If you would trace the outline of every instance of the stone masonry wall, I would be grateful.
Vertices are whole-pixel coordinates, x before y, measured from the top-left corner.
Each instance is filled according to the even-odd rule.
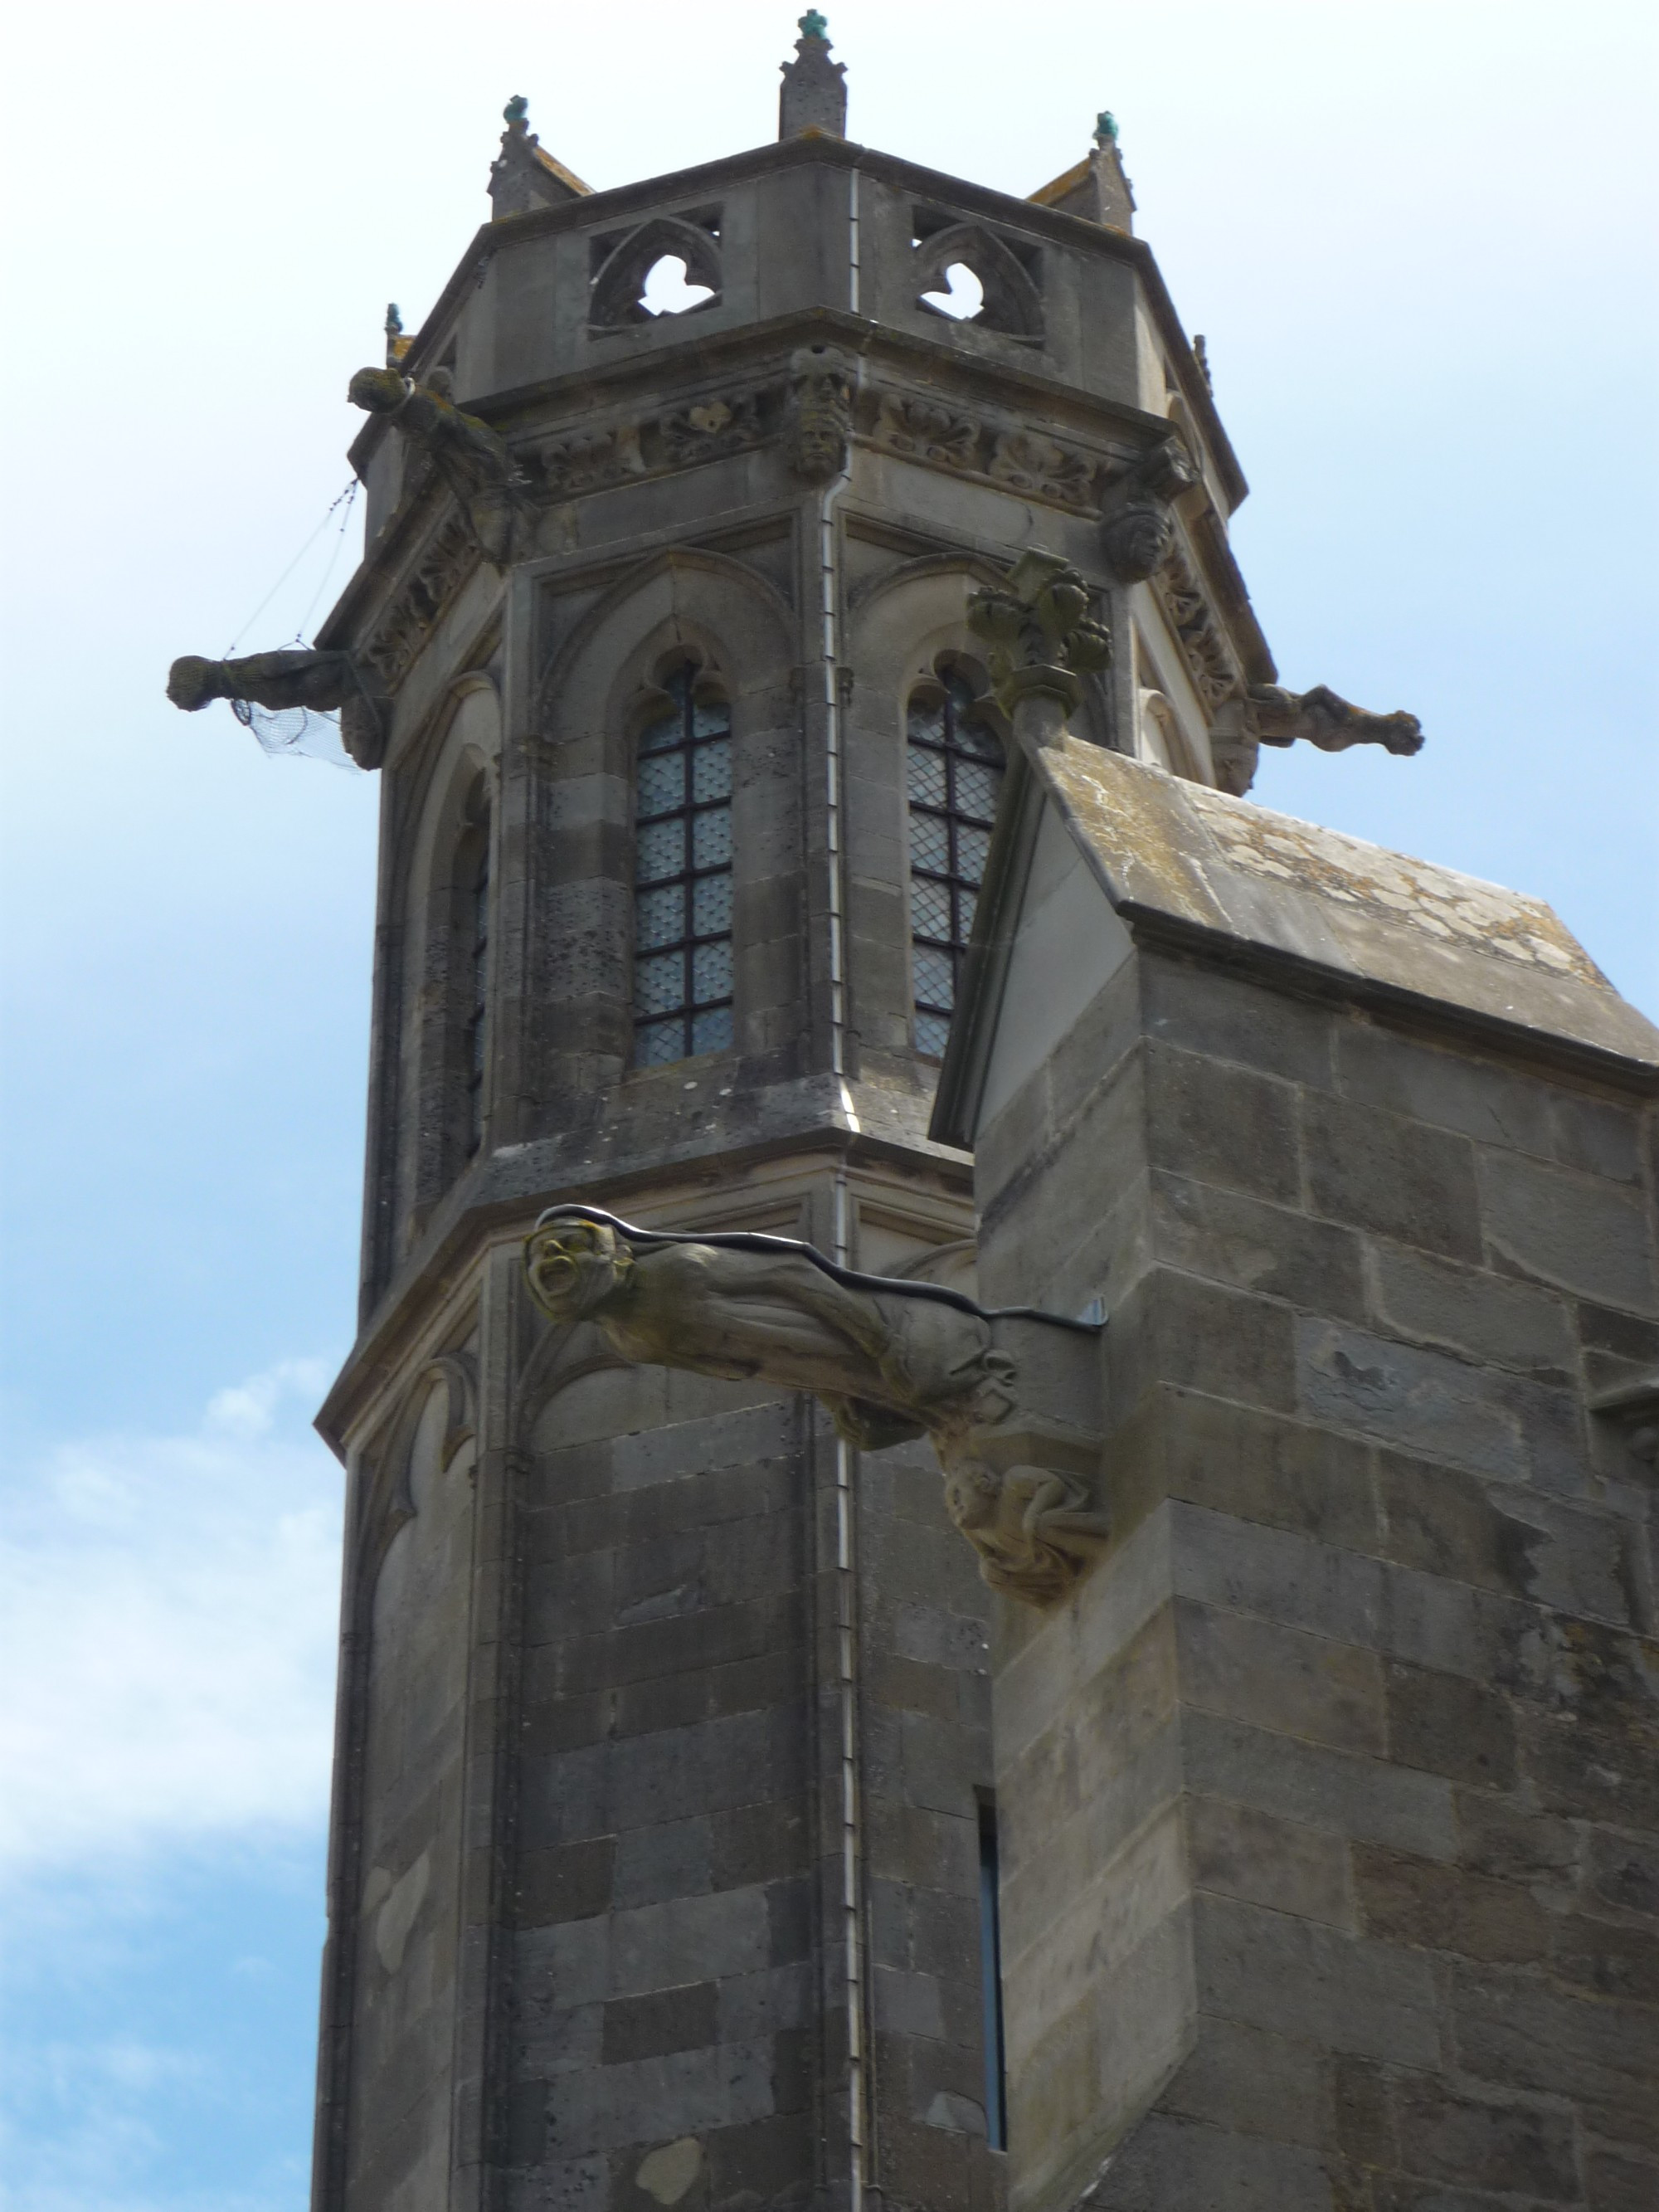
[[[853,1664],[859,1826],[860,2130],[866,2175],[895,2202],[957,2212],[996,2212],[1003,2160],[986,2146],[977,1810],[991,1780],[987,1589],[944,1510],[939,1474],[925,1450],[909,1446],[857,1462],[851,1637],[842,1643],[833,1435],[811,1403],[664,1371],[606,1366],[570,1380],[539,1416],[524,1524],[525,1589],[507,2201],[519,2212],[624,2212],[804,2205],[820,2190],[846,2195],[850,2133],[841,1668]]]
[[[1107,1296],[1114,1551],[1068,1605],[1045,1620],[1009,1607],[1000,1624],[995,1704],[1015,2208],[1066,2206],[1092,2181],[1097,2212],[1540,2212],[1543,2206],[1632,2212],[1659,2203],[1659,1682],[1652,1474],[1587,1407],[1587,1391],[1659,1358],[1652,1107],[1592,1080],[1528,1069],[1451,1030],[1424,1036],[1144,947],[979,1141],[982,1297],[1068,1310]]]

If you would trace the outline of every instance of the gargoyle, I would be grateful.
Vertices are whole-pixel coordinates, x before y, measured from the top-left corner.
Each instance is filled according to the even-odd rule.
[[[394,368],[367,368],[353,374],[347,391],[351,404],[389,421],[410,443],[425,454],[457,497],[484,557],[498,566],[512,558],[520,521],[531,520],[530,484],[514,463],[505,441],[482,420],[459,409],[450,395],[447,372],[434,371],[428,383],[419,385]]]
[[[988,1463],[988,1439],[1021,1408],[1018,1364],[993,1340],[997,1316],[942,1286],[860,1276],[794,1241],[750,1234],[692,1238],[639,1230],[594,1209],[566,1205],[543,1214],[524,1248],[526,1279],[537,1306],[558,1327],[590,1322],[622,1358],[731,1379],[757,1379],[817,1395],[845,1439],[867,1450],[927,1434],[946,1475],[945,1503],[954,1522],[979,1553],[987,1581],[1037,1604],[1062,1595],[1108,1532],[1075,1478],[1025,1466],[1001,1474]]]
[[[188,654],[173,661],[167,685],[168,700],[183,710],[195,713],[217,699],[254,704],[276,712],[299,708],[321,714],[341,712],[341,738],[349,756],[363,769],[377,768],[383,755],[389,702],[368,683],[351,655],[345,651],[291,648],[221,661]]]
[[[1245,718],[1250,735],[1260,742],[1285,748],[1301,738],[1328,752],[1340,751],[1358,744],[1379,744],[1394,755],[1410,756],[1420,751],[1424,740],[1419,719],[1402,710],[1382,715],[1358,708],[1322,684],[1300,695],[1273,685],[1252,685],[1245,703]]]

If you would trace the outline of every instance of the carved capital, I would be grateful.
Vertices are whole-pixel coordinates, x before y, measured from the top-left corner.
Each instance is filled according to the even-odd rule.
[[[1008,573],[1003,586],[979,592],[968,601],[969,626],[987,642],[994,696],[1012,720],[1017,701],[1035,693],[1060,696],[1073,712],[1082,696],[1079,678],[1109,664],[1112,641],[1107,626],[1089,616],[1091,592],[1084,577],[1059,556],[1035,549],[1023,555]]]

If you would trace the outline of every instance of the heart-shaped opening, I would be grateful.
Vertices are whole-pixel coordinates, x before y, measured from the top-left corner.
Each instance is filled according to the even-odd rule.
[[[949,290],[922,293],[922,301],[943,314],[957,319],[971,320],[981,313],[984,302],[983,284],[969,264],[960,262],[949,264],[943,273]]]
[[[659,316],[683,313],[714,297],[713,288],[687,282],[687,264],[682,257],[665,256],[653,264],[642,285],[640,302],[650,314]]]

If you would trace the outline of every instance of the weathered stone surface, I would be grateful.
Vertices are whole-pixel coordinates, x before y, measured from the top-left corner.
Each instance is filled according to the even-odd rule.
[[[1297,1380],[1303,1408],[1312,1418],[1507,1480],[1530,1480],[1541,1489],[1574,1495],[1587,1487],[1588,1470],[1581,1413],[1571,1395],[1538,1383],[1307,1316],[1297,1322]]]
[[[1419,1668],[1390,1665],[1386,1676],[1389,1755],[1406,1765],[1445,1775],[1453,1780],[1504,1790],[1513,1784],[1516,1770],[1516,1735],[1512,1713],[1505,1698],[1465,1680]]]
[[[1395,1944],[1363,1941],[1296,1917],[1201,1894],[1194,1903],[1194,1947],[1200,2004],[1231,2019],[1275,2033],[1315,2040],[1328,2050],[1416,2068],[1437,2064],[1439,2051],[1434,1976],[1427,1960]]]
[[[1329,1011],[1194,963],[1150,957],[1139,964],[1143,1018],[1147,1036],[1214,1060],[1233,1062],[1320,1091],[1332,1088],[1336,1023]]]
[[[1224,2203],[1240,2212],[1329,2212],[1331,2197],[1322,2163],[1312,2150],[1159,2115],[1143,2123],[1114,2160],[1094,2201],[1115,2212],[1161,2212],[1170,2205]]]
[[[1409,2077],[1395,2084],[1393,2094],[1402,2163],[1407,2173],[1485,2191],[1511,2192],[1553,2203],[1577,2202],[1579,2190],[1574,2129],[1570,2116],[1561,2111],[1478,2098],[1452,2091],[1438,2081]]]
[[[1150,1182],[1152,1234],[1157,1256],[1182,1269],[1249,1291],[1280,1298],[1316,1312],[1361,1322],[1366,1316],[1359,1241],[1356,1234],[1186,1176],[1154,1172]]]
[[[1370,1935],[1413,1948],[1451,1953],[1465,1958],[1509,1964],[1534,1963],[1548,1956],[1552,1937],[1547,1917],[1525,1888],[1363,1844],[1356,1848],[1354,1865],[1355,1892],[1362,1926]]]
[[[1385,1741],[1383,1669],[1374,1652],[1244,1614],[1183,1601],[1176,1613],[1182,1697],[1200,1709],[1342,1750],[1379,1754]]]
[[[1650,2087],[1659,2063],[1659,2017],[1650,2008],[1594,2001],[1554,1990],[1533,1975],[1496,1966],[1467,1965],[1452,1969],[1450,2022],[1455,2062],[1470,2076],[1507,2091],[1530,2091],[1575,2099],[1595,2114],[1594,2132],[1611,2141],[1659,2148],[1659,2116],[1654,2109]]]
[[[1208,1398],[1196,1392],[1160,1389],[1157,1431],[1135,1443],[1142,1465],[1162,1443],[1164,1479],[1172,1495],[1231,1515],[1363,1552],[1376,1553],[1381,1540],[1370,1449],[1346,1435]]]
[[[1494,1253],[1516,1272],[1613,1306],[1647,1314],[1655,1311],[1656,1300],[1651,1227],[1638,1197],[1597,1178],[1570,1174],[1491,1152],[1480,1161],[1480,1214]]]
[[[1183,1718],[1182,1730],[1185,1776],[1191,1789],[1330,1831],[1449,1861],[1456,1850],[1450,1788],[1443,1780],[1195,1713]]]
[[[1195,1887],[1356,1932],[1347,1846],[1333,1833],[1285,1820],[1247,1807],[1195,1796],[1188,1802],[1188,1834],[1192,1877]]]
[[[1224,2020],[1206,2016],[1199,2022],[1197,2045],[1159,2101],[1166,2110],[1222,2128],[1321,2148],[1331,2142],[1334,2117],[1328,2062],[1310,2044]]]
[[[1448,1257],[1478,1263],[1483,1255],[1473,1147],[1465,1140],[1367,1107],[1310,1096],[1305,1102],[1304,1134],[1309,1190],[1316,1213]]]
[[[1146,1048],[1146,1106],[1151,1156],[1155,1164],[1182,1176],[1283,1203],[1298,1198],[1301,1181],[1295,1094],[1290,1085],[1229,1064],[1151,1042]]]
[[[1565,1301],[1541,1290],[1379,1241],[1371,1248],[1369,1267],[1371,1314],[1384,1333],[1557,1382],[1571,1382],[1576,1363],[1571,1316]],[[1340,1316],[1340,1308],[1327,1299],[1320,1310]]]

